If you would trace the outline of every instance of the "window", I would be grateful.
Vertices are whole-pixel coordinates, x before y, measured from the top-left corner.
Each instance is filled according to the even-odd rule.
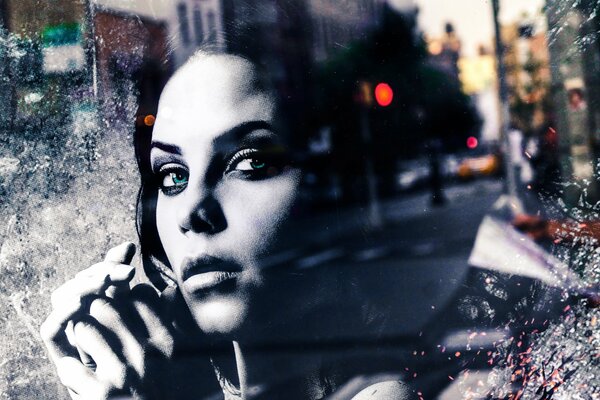
[[[196,5],[193,11],[194,30],[195,34],[195,40],[197,45],[200,45],[202,43],[204,34],[203,35],[202,13],[198,5]]]
[[[188,16],[187,5],[181,2],[177,7],[177,11],[179,22],[180,34],[182,43],[187,47],[190,43],[190,31],[189,27]]]
[[[208,37],[211,42],[215,41],[216,39],[216,24],[215,15],[214,11],[210,10],[207,14],[207,21]]]

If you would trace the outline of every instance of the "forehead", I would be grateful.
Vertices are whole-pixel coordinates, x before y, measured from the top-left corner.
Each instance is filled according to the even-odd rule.
[[[176,142],[192,136],[199,139],[211,140],[228,130],[249,121],[265,121],[271,123],[274,117],[275,107],[274,97],[270,91],[263,89],[255,66],[243,58],[225,55],[209,55],[196,58],[180,69],[166,86],[160,100],[156,123],[153,132],[153,139]]]

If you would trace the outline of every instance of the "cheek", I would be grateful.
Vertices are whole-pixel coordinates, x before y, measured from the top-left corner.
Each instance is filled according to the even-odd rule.
[[[252,181],[232,180],[223,184],[220,191],[220,196],[223,200],[222,206],[228,224],[227,233],[231,239],[235,238],[236,247],[232,250],[237,252],[240,258],[255,259],[268,250],[277,240],[277,235],[282,224],[288,219],[290,210],[296,200],[300,173],[296,170],[291,170],[279,176],[261,181]]]
[[[173,204],[171,204],[172,200],[159,194],[156,206],[156,225],[158,234],[166,254],[170,262],[173,263],[177,261],[172,258],[174,254],[177,254],[177,243],[182,244],[183,242],[177,239],[179,230],[177,223],[176,214],[177,207]]]

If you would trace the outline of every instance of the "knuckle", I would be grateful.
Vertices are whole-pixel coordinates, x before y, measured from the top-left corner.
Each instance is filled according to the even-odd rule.
[[[64,285],[52,292],[51,297],[51,303],[53,307],[53,308],[57,308],[63,300],[65,296],[65,290]]]
[[[113,309],[112,308],[109,303],[106,299],[99,297],[95,297],[92,301],[90,305],[90,314],[94,315],[95,314],[101,314],[109,312]]]
[[[103,298],[95,298],[92,302],[90,306],[89,313],[93,318],[100,322],[108,323],[116,321],[119,317],[118,316],[118,312],[110,302]]]
[[[42,339],[46,342],[52,339],[52,338],[54,334],[54,327],[53,327],[51,322],[47,319],[40,325],[39,332],[39,333]]]
[[[74,334],[78,337],[88,337],[92,333],[91,330],[93,327],[89,322],[84,320],[80,320],[74,324],[73,330]]]

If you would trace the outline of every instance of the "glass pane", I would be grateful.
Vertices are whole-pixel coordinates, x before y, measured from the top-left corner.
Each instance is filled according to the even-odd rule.
[[[600,395],[598,356],[600,201],[598,162],[600,147],[600,62],[598,2],[594,0],[413,0],[128,0],[2,0],[0,6],[0,302],[3,308],[0,383],[2,399],[78,398],[311,399],[597,399]]]

